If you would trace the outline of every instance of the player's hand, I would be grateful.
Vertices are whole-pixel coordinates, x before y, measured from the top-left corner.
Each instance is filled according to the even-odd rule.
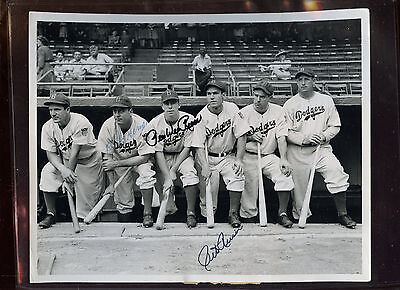
[[[117,161],[116,161],[112,159],[107,159],[103,160],[102,164],[103,168],[105,171],[109,171],[114,170],[117,166],[118,165]]]
[[[163,190],[167,190],[169,188],[173,186],[173,180],[169,177],[165,178],[165,180],[163,186]]]
[[[110,184],[106,189],[104,193],[104,195],[109,193],[112,194],[115,192],[114,184]]]
[[[201,174],[201,175],[206,181],[206,183],[211,176],[211,171],[209,166],[208,165],[204,165],[203,167],[202,165]]]
[[[266,71],[266,67],[262,65],[258,65],[258,69],[259,68],[261,72],[265,72]]]
[[[283,174],[288,177],[289,176],[290,176],[292,172],[292,168],[290,164],[286,158],[281,158],[280,161],[280,169],[282,173]]]
[[[322,134],[315,133],[308,136],[306,136],[303,142],[303,144],[307,145],[311,144],[312,145],[316,145],[323,144],[325,139]]]
[[[233,168],[235,175],[239,176],[239,177],[243,175],[244,173],[243,166],[243,162],[241,160],[237,159],[236,159],[233,164]]]
[[[170,177],[173,181],[177,179],[177,176],[176,169],[173,167],[171,168],[169,174],[170,172]]]
[[[64,180],[69,183],[75,183],[77,181],[77,177],[76,173],[67,167],[65,167],[61,170],[61,174],[63,179]]]
[[[263,141],[263,137],[261,133],[259,132],[255,132],[255,133],[251,135],[249,139],[252,141],[255,141],[261,144]]]

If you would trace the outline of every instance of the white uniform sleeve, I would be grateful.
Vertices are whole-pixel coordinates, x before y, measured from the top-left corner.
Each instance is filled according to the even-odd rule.
[[[246,121],[242,113],[242,112],[237,111],[239,112],[236,112],[234,117],[233,120],[233,131],[235,138],[238,138],[250,131],[251,128],[250,127],[247,120]]]
[[[86,145],[95,142],[95,140],[93,132],[93,126],[90,124],[88,120],[84,119],[80,119],[77,123],[74,134],[73,133],[72,139],[73,144],[80,145]]]
[[[109,128],[110,123],[109,122],[105,122],[102,126],[99,133],[97,146],[97,150],[102,153],[109,154],[113,154],[114,152],[113,133],[110,127]]]
[[[47,123],[43,125],[41,135],[41,148],[44,150],[51,152],[57,152],[57,149],[54,137],[52,135],[52,129],[49,125],[49,123]]]
[[[278,117],[276,121],[277,121],[276,130],[276,138],[278,138],[282,136],[288,136],[288,128],[283,111],[282,112]]]
[[[196,118],[197,119],[201,119],[200,124],[199,122],[196,126],[195,124],[193,135],[192,133],[192,138],[191,147],[199,148],[203,148],[205,147],[206,137],[206,127],[204,118],[199,113]]]

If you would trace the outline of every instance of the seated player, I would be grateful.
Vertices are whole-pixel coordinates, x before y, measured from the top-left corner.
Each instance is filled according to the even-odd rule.
[[[41,135],[41,148],[46,151],[47,157],[49,161],[42,170],[41,174],[39,187],[43,192],[47,209],[47,217],[38,224],[42,228],[47,228],[56,222],[56,206],[57,192],[64,181],[71,187],[75,189],[76,199],[76,210],[78,218],[83,219],[97,203],[100,195],[104,188],[103,179],[103,173],[101,163],[101,156],[96,149],[96,140],[93,133],[93,127],[86,117],[80,114],[70,112],[70,99],[61,93],[57,93],[49,98],[44,104],[48,107],[51,118],[43,125]]]
[[[173,181],[176,180],[178,172],[182,182],[186,196],[187,202],[187,226],[191,228],[197,225],[195,213],[195,204],[197,196],[199,179],[194,164],[194,160],[190,152],[191,140],[194,128],[197,122],[192,115],[178,110],[180,109],[179,98],[176,92],[172,90],[168,90],[162,93],[161,97],[163,113],[157,116],[149,122],[144,134],[144,148],[140,150],[140,153],[150,153],[155,154],[158,169],[164,182],[163,187],[166,189],[173,185]],[[169,198],[173,198],[171,194]]]
[[[293,223],[288,217],[286,213],[290,196],[290,192],[294,187],[293,181],[291,177],[291,169],[286,157],[287,145],[286,141],[287,129],[282,107],[269,102],[273,96],[273,87],[266,81],[260,81],[253,89],[253,93],[254,99],[253,103],[245,107],[240,111],[250,126],[251,130],[247,133],[246,150],[244,157],[245,188],[242,194],[240,215],[244,218],[250,219],[256,216],[258,212],[257,204],[258,192],[258,144],[260,145],[262,173],[273,181],[275,191],[277,191],[279,202],[278,219],[278,223],[283,226],[288,228],[292,227]],[[274,154],[277,148],[279,149],[280,158]]]
[[[208,104],[199,113],[195,119],[202,120],[195,128],[192,141],[192,147],[196,148],[198,161],[202,169],[200,174],[207,182],[211,182],[211,191],[213,199],[213,207],[215,212],[217,205],[220,174],[224,181],[230,197],[229,222],[233,228],[239,228],[241,224],[239,217],[239,212],[241,195],[244,188],[243,159],[245,148],[246,134],[250,129],[242,114],[239,114],[239,109],[236,104],[229,102],[223,100],[226,91],[225,85],[212,79],[205,87],[207,94]],[[200,191],[200,204],[202,215],[206,217],[205,200],[205,195],[203,191]],[[209,153],[207,158],[205,152],[206,148]]]
[[[107,119],[101,127],[98,139],[98,151],[103,154],[103,167],[106,172],[110,182],[110,186],[113,187],[115,183],[124,173],[129,167],[133,167],[128,174],[114,191],[114,199],[118,212],[118,221],[123,222],[133,222],[133,207],[135,202],[134,193],[134,187],[135,183],[139,187],[143,197],[144,208],[143,217],[143,227],[153,227],[152,209],[153,193],[154,185],[156,181],[155,176],[155,171],[152,170],[152,163],[148,161],[149,155],[138,155],[138,147],[141,141],[143,130],[148,124],[146,120],[137,115],[132,112],[132,105],[130,99],[123,95],[116,97],[111,105],[113,112],[113,116]]]

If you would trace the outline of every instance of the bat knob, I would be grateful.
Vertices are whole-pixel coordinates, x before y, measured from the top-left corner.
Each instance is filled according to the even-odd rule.
[[[75,230],[75,233],[79,233],[81,231],[79,230]]]
[[[303,226],[299,226],[300,229],[305,229],[305,227]]]
[[[163,228],[163,226],[161,226],[157,225],[156,228],[158,230],[162,230]]]
[[[215,226],[211,225],[207,227],[210,229],[215,228],[213,227]]]

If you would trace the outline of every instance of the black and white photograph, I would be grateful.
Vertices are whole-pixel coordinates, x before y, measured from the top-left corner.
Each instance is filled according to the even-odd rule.
[[[168,14],[148,15],[29,12],[29,113],[30,283],[64,282],[161,283],[360,282],[371,281],[370,129],[370,29],[368,9],[345,9],[290,13],[196,14]]]

